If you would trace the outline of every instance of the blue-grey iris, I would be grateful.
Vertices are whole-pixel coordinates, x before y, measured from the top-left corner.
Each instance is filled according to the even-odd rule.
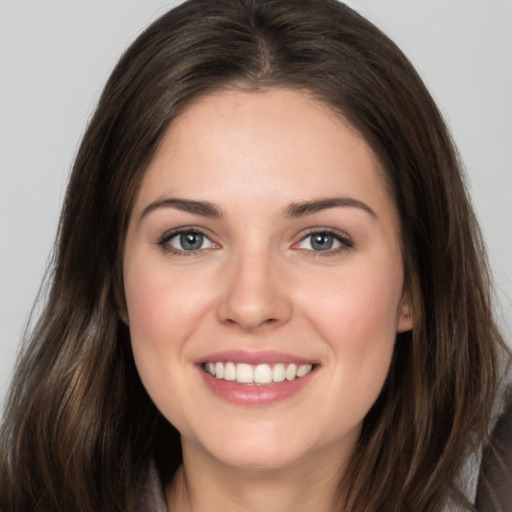
[[[314,250],[319,251],[323,251],[328,250],[332,248],[334,243],[334,239],[332,235],[322,233],[318,233],[311,236],[311,246]]]
[[[197,250],[201,248],[203,244],[203,234],[197,233],[189,232],[191,233],[185,233],[180,235],[180,243],[183,249],[188,251]]]

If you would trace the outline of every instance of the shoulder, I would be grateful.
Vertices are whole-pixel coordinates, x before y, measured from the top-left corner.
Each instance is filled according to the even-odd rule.
[[[155,462],[152,458],[147,461],[145,466],[140,470],[137,484],[136,499],[136,505],[133,512],[167,512],[167,507],[165,501],[162,482]]]
[[[505,395],[504,409],[499,417],[492,432],[490,440],[483,453],[476,498],[475,505],[478,512],[510,512],[512,508],[512,383],[506,388]]]

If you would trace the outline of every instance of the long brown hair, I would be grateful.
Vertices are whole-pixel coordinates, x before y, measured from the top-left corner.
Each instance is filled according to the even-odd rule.
[[[346,499],[338,506],[345,511],[438,511],[449,498],[470,507],[458,489],[456,478],[468,453],[484,438],[499,377],[499,353],[504,348],[491,315],[488,271],[480,235],[464,186],[457,155],[439,111],[416,72],[397,46],[365,19],[336,0],[188,0],[152,24],[125,53],[111,75],[77,154],[62,213],[49,291],[42,314],[25,343],[7,404],[1,433],[0,506],[4,510],[130,511],[137,493],[138,474],[151,456],[156,458],[164,480],[171,478],[182,459],[178,433],[157,411],[142,386],[134,365],[127,328],[118,317],[124,305],[121,264],[127,222],[138,186],[164,132],[174,117],[201,93],[228,87],[252,88],[285,87],[307,91],[349,120],[373,148],[386,174],[400,213],[406,280],[414,301],[415,322],[414,331],[398,335],[392,365],[382,393],[365,419],[359,443],[339,484]]]

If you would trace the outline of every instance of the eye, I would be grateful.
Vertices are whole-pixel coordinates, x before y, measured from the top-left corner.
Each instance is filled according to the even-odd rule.
[[[205,235],[197,230],[188,229],[173,232],[163,236],[159,243],[166,250],[177,253],[182,252],[182,253],[198,251],[214,247],[216,245]]]
[[[331,231],[324,230],[322,231],[317,231],[310,233],[301,239],[301,240],[296,246],[297,248],[316,252],[336,252],[340,250],[352,248],[354,243],[347,237]]]

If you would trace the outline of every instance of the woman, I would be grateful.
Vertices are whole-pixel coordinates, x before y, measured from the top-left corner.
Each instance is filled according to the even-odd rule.
[[[470,503],[458,481],[465,462],[484,440],[500,376],[499,358],[503,347],[491,315],[486,265],[479,233],[464,187],[454,149],[439,112],[418,76],[398,48],[366,20],[335,0],[267,1],[210,1],[186,1],[149,27],[126,52],[111,76],[78,153],[62,213],[57,251],[48,302],[19,362],[2,431],[1,507],[7,510],[355,510],[424,511]]]

